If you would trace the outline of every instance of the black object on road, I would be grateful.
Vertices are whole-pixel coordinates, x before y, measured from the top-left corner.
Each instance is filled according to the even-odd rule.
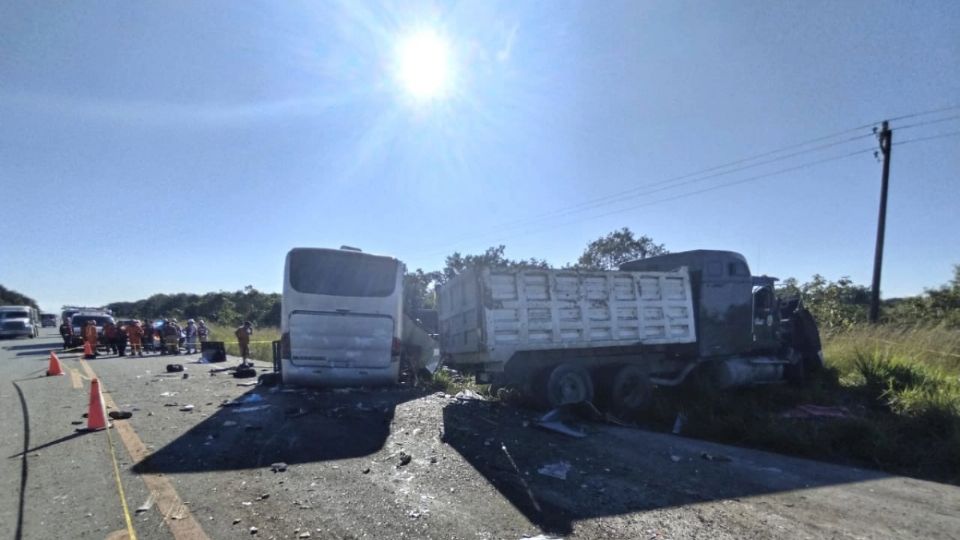
[[[183,365],[179,364],[168,364],[166,367],[166,371],[169,373],[181,372],[184,370]]]
[[[217,341],[207,341],[201,343],[201,356],[206,362],[213,363],[223,362],[226,361],[225,342]]]

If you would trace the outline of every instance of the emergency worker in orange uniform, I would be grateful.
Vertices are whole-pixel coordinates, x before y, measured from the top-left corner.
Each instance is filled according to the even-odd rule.
[[[85,342],[91,346],[92,354],[95,358],[97,356],[98,334],[95,320],[88,320],[82,334]]]
[[[140,321],[138,320],[132,324],[127,326],[127,332],[132,356],[136,355],[141,357],[143,356],[142,339],[144,335],[144,330]]]

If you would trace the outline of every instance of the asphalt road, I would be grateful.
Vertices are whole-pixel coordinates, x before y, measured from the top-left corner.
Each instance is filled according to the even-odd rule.
[[[127,538],[131,529],[138,538],[359,538],[516,539],[540,535],[573,538],[960,538],[960,488],[614,426],[586,424],[587,438],[575,439],[533,428],[534,413],[489,402],[461,400],[411,389],[347,392],[241,386],[227,372],[210,372],[224,365],[196,363],[197,356],[179,357],[188,377],[164,372],[170,357],[125,358],[105,357],[82,363],[76,354],[61,355],[67,376],[45,377],[49,353],[59,342],[48,329],[43,338],[0,342],[0,452],[0,538]],[[100,378],[109,410],[128,410],[134,415],[105,432],[77,433],[87,409],[91,376]],[[281,462],[287,467],[274,473],[270,465]]]

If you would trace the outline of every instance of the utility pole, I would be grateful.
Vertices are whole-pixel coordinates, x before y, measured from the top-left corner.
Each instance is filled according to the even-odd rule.
[[[880,152],[882,156],[882,179],[874,264],[869,319],[871,323],[877,323],[879,318],[881,274],[884,242],[889,173],[891,153],[892,132],[889,128],[888,121],[884,121],[878,135],[879,139]]]

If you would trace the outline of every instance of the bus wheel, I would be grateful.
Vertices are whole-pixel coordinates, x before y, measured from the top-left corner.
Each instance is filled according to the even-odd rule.
[[[261,374],[258,378],[258,383],[263,386],[268,387],[278,386],[281,382],[281,378],[280,373],[273,372],[275,373],[267,373]]]
[[[550,406],[555,408],[565,404],[569,404],[594,400],[594,389],[590,373],[584,368],[571,363],[565,363],[557,366],[551,370],[546,381],[546,398]]]
[[[609,391],[611,411],[619,415],[630,415],[635,414],[644,408],[650,401],[652,394],[652,387],[648,375],[640,367],[633,365],[625,365],[618,370],[613,377]]]

